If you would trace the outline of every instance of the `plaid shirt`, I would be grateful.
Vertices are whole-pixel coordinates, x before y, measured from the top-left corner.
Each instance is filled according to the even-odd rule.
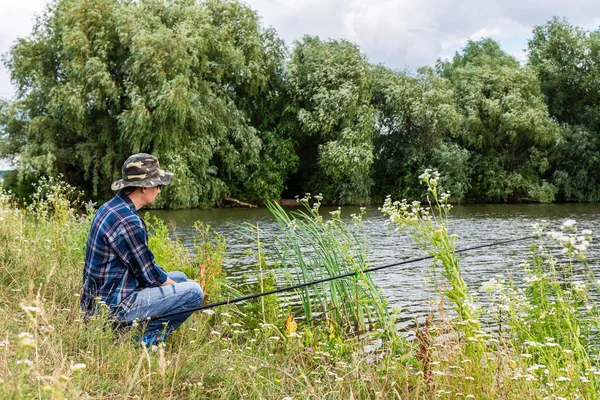
[[[80,308],[88,315],[92,315],[95,311],[97,297],[109,306],[111,312],[129,312],[131,296],[135,291],[143,288],[160,286],[167,280],[167,274],[161,267],[156,264],[154,257],[148,246],[148,238],[145,224],[139,216],[133,203],[126,194],[121,191],[112,199],[100,207],[93,220],[87,243],[86,258],[83,273],[83,283]]]

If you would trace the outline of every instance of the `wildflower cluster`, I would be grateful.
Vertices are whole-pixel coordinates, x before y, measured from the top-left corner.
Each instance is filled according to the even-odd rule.
[[[443,292],[455,305],[461,322],[466,325],[465,330],[470,335],[473,329],[477,329],[479,323],[477,319],[478,310],[468,290],[465,282],[461,274],[454,248],[455,236],[448,233],[447,226],[448,211],[452,208],[447,203],[450,196],[448,192],[439,197],[437,190],[440,177],[439,173],[428,169],[420,177],[421,183],[425,184],[430,195],[429,208],[424,208],[419,201],[413,201],[409,203],[406,199],[399,201],[393,201],[389,195],[380,210],[384,215],[388,216],[388,223],[395,225],[397,230],[406,232],[412,236],[414,240],[436,260],[442,263],[442,275],[451,284],[451,288]],[[433,267],[435,272],[436,263]]]
[[[583,229],[579,235],[576,226],[576,221],[568,218],[561,226],[561,231],[553,231],[547,232],[547,236],[552,240],[562,246],[561,254],[566,254],[582,261],[586,261],[587,250],[592,240],[592,231],[588,229]]]

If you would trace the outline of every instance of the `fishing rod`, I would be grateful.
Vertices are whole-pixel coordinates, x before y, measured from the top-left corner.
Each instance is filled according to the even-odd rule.
[[[368,268],[360,271],[356,271],[304,283],[264,292],[249,295],[231,299],[204,305],[196,308],[183,311],[172,312],[161,315],[152,316],[129,321],[118,321],[113,324],[117,327],[124,327],[132,325],[135,323],[142,323],[154,321],[159,319],[173,316],[212,308],[236,303],[254,299],[273,294],[291,291],[339,279],[350,277],[354,277],[358,278],[359,274],[373,272],[393,267],[417,262],[435,258],[435,256],[426,256],[417,258],[380,266]],[[521,241],[535,238],[537,236],[528,236],[515,239],[506,240],[493,243],[475,246],[463,249],[457,250],[453,253],[460,253]]]

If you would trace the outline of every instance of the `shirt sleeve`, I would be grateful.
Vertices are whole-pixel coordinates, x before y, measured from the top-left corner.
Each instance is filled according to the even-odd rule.
[[[123,224],[123,232],[119,235],[119,239],[113,243],[113,247],[123,263],[129,267],[142,286],[151,287],[161,286],[167,279],[167,274],[160,266],[156,264],[153,254],[148,247],[147,234],[143,227],[134,223]]]

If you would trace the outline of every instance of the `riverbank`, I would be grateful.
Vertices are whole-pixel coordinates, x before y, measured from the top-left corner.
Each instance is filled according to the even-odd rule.
[[[329,321],[316,319],[308,326],[299,315],[292,318],[276,297],[267,297],[265,301],[195,313],[163,346],[149,350],[134,343],[132,332],[113,332],[104,316],[84,324],[78,309],[81,269],[91,213],[83,216],[73,213],[71,202],[58,191],[26,210],[15,209],[5,195],[0,202],[0,284],[0,398],[121,398],[327,399],[447,398],[596,398],[600,385],[598,363],[598,311],[589,297],[596,290],[585,263],[578,262],[586,232],[573,232],[576,226],[568,222],[556,237],[561,247],[553,254],[542,235],[533,248],[527,264],[521,266],[527,280],[514,283],[510,277],[497,277],[484,287],[495,301],[486,310],[464,301],[473,293],[459,292],[461,275],[458,267],[449,274],[445,261],[440,264],[439,291],[447,293],[445,302],[440,298],[435,316],[415,331],[414,340],[408,340],[403,333],[391,341],[378,331],[347,332]],[[168,269],[184,268],[191,276],[212,280],[211,297],[236,295],[217,280],[224,249],[221,241],[204,229],[198,230],[196,245],[193,251],[170,238],[163,223],[151,220],[151,245],[159,263]],[[443,226],[430,230],[426,220],[418,220],[423,232],[431,232],[434,242],[423,242],[424,248],[431,250],[431,244],[452,244],[434,232],[443,232]],[[260,285],[244,287],[246,293],[267,290],[276,283],[265,276]],[[572,260],[560,258],[561,248]],[[495,321],[495,329],[485,324],[485,320]],[[456,312],[458,303],[468,314]]]

